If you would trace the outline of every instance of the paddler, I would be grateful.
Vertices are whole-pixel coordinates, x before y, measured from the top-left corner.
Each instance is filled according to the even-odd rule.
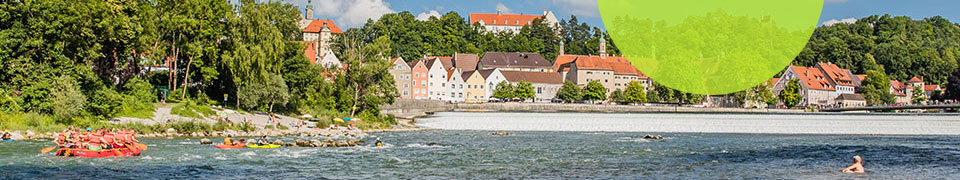
[[[258,146],[262,146],[268,144],[269,144],[267,140],[267,136],[263,136],[261,137],[257,140],[257,144]]]
[[[2,136],[2,140],[10,140],[12,139],[11,135],[8,130],[4,130],[4,134]]]
[[[229,135],[225,138],[224,139],[224,145],[235,145],[233,141],[232,143],[232,135],[228,134]]]
[[[376,147],[383,147],[383,144],[380,137],[377,137],[375,144]]]

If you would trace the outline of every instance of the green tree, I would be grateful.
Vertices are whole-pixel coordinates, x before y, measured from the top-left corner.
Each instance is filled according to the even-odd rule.
[[[515,93],[515,87],[510,83],[506,81],[503,81],[498,84],[497,85],[495,89],[493,94],[493,98],[496,98],[502,100],[508,101],[516,97],[517,97]]]
[[[241,89],[240,93],[239,93],[242,104],[249,108],[260,108],[269,112],[273,112],[273,105],[285,105],[289,100],[289,90],[287,85],[283,78],[279,75],[271,74],[268,77],[267,82],[261,83],[255,83],[247,85]]]
[[[606,94],[608,90],[601,84],[597,81],[590,81],[583,89],[583,95],[582,99],[584,100],[591,101],[597,101],[606,100]]]
[[[373,44],[364,44],[360,39],[366,39],[362,36],[352,33],[358,33],[355,31],[348,31],[340,41],[344,46],[344,53],[340,56],[345,64],[345,68],[336,74],[335,84],[339,97],[337,103],[341,112],[349,112],[351,119],[359,114],[366,114],[366,116],[380,116],[380,104],[386,104],[393,103],[398,95],[397,90],[395,86],[393,76],[387,71],[392,67],[392,63],[387,60],[385,55],[381,53],[373,54],[378,49],[393,48],[392,42],[384,38],[378,38]]]
[[[646,102],[647,100],[647,96],[645,92],[644,91],[644,87],[637,81],[632,81],[628,83],[626,90],[623,92],[626,98],[626,102],[639,103]]]
[[[651,102],[660,103],[661,101],[659,94],[659,92],[655,90],[650,90],[652,91],[647,91],[647,94],[648,102]]]
[[[912,92],[912,97],[911,102],[914,104],[924,104],[927,100],[924,90],[921,86],[914,86]]]
[[[50,94],[51,96],[50,100],[53,105],[52,109],[54,117],[61,122],[67,122],[73,117],[78,115],[83,112],[83,108],[86,102],[85,96],[76,85],[77,82],[72,77],[66,76],[61,76],[53,80],[53,82]]]
[[[791,79],[781,92],[779,96],[781,102],[788,108],[792,108],[796,106],[801,100],[800,92],[801,90],[798,79]]]
[[[890,104],[895,102],[895,98],[893,94],[890,93],[890,81],[887,77],[882,70],[869,70],[866,75],[868,76],[862,81],[862,93],[868,104]]]
[[[948,100],[960,100],[960,68],[956,69],[951,75],[948,80],[948,82],[945,86],[946,91],[944,95],[944,98]]]
[[[629,101],[628,97],[624,94],[624,91],[620,89],[615,89],[617,90],[612,91],[609,97],[611,101],[620,103],[629,102]]]
[[[532,83],[524,81],[519,81],[514,88],[513,95],[517,98],[522,99],[520,100],[534,99],[535,97],[535,92]]]
[[[566,81],[562,86],[560,90],[559,88],[555,98],[570,102],[576,101],[582,99],[583,95],[580,88],[577,85],[570,81]]]

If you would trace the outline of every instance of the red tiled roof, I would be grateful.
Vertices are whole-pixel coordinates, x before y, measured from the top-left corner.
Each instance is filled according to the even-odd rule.
[[[821,62],[817,64],[832,81],[837,85],[851,86],[855,86],[852,81],[852,79],[844,69],[839,68],[836,64],[828,63],[823,63]]]
[[[331,20],[316,20],[316,19],[311,21],[311,22],[307,27],[303,29],[303,32],[310,32],[317,33],[321,31],[324,25],[325,22],[331,32],[332,33],[339,34],[344,32]]]
[[[858,74],[856,75],[857,79],[858,79],[862,81],[868,76],[865,74]]]
[[[923,79],[922,78],[915,77],[911,78],[911,79],[907,81],[907,83],[922,82],[923,82]]]
[[[474,24],[483,20],[483,24],[488,25],[513,26],[519,26],[530,25],[534,19],[541,18],[543,15],[533,15],[511,14],[501,14],[475,13],[470,13],[470,24]]]
[[[567,70],[569,68],[562,65],[573,62],[578,68],[583,69],[609,70],[614,72],[614,74],[627,75],[636,75],[642,78],[647,77],[641,72],[624,57],[608,56],[605,59],[599,56],[577,55],[559,55],[555,61],[553,66],[555,71],[558,72]]]
[[[819,70],[815,68],[812,68],[800,66],[790,66],[798,76],[802,83],[810,89],[821,90],[835,90],[830,82],[824,74]]]
[[[519,71],[500,71],[506,79],[511,82],[515,82],[524,81],[533,83],[552,84],[563,84],[563,79],[559,73],[553,72],[541,72]]]
[[[893,92],[890,92],[893,94],[899,96],[906,96],[905,91],[905,87],[904,83],[901,82],[896,80],[890,80],[890,84]]]
[[[931,85],[925,85],[924,87],[924,91],[934,91],[939,90],[941,89],[939,85],[935,84]]]

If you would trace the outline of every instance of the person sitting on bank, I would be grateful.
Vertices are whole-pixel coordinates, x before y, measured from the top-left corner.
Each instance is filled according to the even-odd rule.
[[[263,136],[261,137],[257,140],[257,144],[258,146],[262,146],[270,143],[267,140],[267,136]]]
[[[853,157],[853,164],[849,166],[842,170],[843,173],[860,174],[865,173],[865,169],[862,164],[862,160],[861,156],[857,155]]]

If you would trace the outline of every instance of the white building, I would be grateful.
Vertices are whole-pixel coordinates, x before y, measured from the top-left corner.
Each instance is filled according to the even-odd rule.
[[[470,13],[470,21],[471,25],[479,23],[479,24],[484,26],[487,32],[508,32],[515,33],[520,31],[524,25],[532,25],[534,19],[542,18],[546,23],[555,26],[558,30],[561,27],[559,21],[552,11],[543,11],[543,14],[539,15],[509,14],[502,14],[502,12],[498,10],[497,14],[483,13]]]
[[[428,94],[427,99],[436,100],[445,100],[449,98],[447,93],[448,87],[448,70],[452,68],[453,65],[451,57],[429,57],[420,60],[426,63],[425,64],[428,70],[427,76],[427,88]]]
[[[446,100],[452,102],[463,102],[465,101],[464,97],[465,89],[464,90],[465,82],[462,76],[462,71],[458,68],[453,68],[447,72],[448,81],[447,92],[448,96]]]

